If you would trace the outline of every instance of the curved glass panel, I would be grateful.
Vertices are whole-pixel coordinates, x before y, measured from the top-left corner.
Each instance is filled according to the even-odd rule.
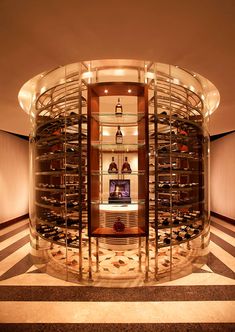
[[[209,143],[208,126],[209,116],[219,104],[219,93],[211,82],[197,74],[175,66],[147,61],[111,59],[90,61],[72,64],[37,75],[23,86],[19,94],[20,105],[30,116],[31,125],[30,142],[30,160],[31,180],[30,213],[31,254],[35,264],[57,277],[72,281],[93,280],[93,285],[108,278],[129,281],[132,286],[133,280],[161,282],[188,274],[196,267],[205,263],[208,251],[210,210],[209,203]]]

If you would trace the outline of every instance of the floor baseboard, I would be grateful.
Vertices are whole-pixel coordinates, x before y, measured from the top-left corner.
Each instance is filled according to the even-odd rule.
[[[211,211],[211,216],[213,216],[220,219],[225,221],[233,225],[235,225],[235,220],[231,218],[224,216],[215,212]]]
[[[25,214],[25,215],[20,216],[16,218],[6,221],[2,223],[0,223],[0,230],[10,226],[24,219],[29,218],[29,214]]]

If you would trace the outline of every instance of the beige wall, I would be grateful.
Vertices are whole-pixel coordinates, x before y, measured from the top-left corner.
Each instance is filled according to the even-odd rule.
[[[28,142],[11,134],[0,131],[0,223],[13,219],[28,213],[28,203],[29,181],[29,163]]]
[[[211,170],[210,174],[211,192],[211,211],[218,213],[222,215],[230,218],[235,219],[235,133],[233,133],[225,136],[212,142],[211,143]]]

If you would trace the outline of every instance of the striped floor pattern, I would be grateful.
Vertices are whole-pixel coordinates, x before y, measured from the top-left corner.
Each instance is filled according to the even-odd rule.
[[[85,286],[80,286],[57,279],[39,271],[29,260],[29,241],[28,222],[27,219],[0,231],[1,252],[0,257],[1,264],[0,273],[0,324],[1,331],[235,331],[235,236],[235,227],[212,216],[210,252],[208,264],[188,276],[156,286],[133,288],[108,288]]]

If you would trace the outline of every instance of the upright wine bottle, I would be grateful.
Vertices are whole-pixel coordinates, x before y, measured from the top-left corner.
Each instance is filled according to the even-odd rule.
[[[122,144],[123,142],[123,136],[121,130],[119,125],[116,133],[116,144]]]
[[[120,102],[120,98],[118,98],[118,102],[115,107],[115,115],[118,116],[122,116],[123,112],[123,110],[122,106]]]
[[[118,169],[117,165],[114,160],[114,157],[112,157],[112,161],[109,166],[108,171],[108,173],[113,174],[114,173],[118,173]]]
[[[125,159],[125,160],[123,164],[121,172],[124,173],[131,173],[132,172],[129,162],[128,164],[128,160],[126,156]]]

